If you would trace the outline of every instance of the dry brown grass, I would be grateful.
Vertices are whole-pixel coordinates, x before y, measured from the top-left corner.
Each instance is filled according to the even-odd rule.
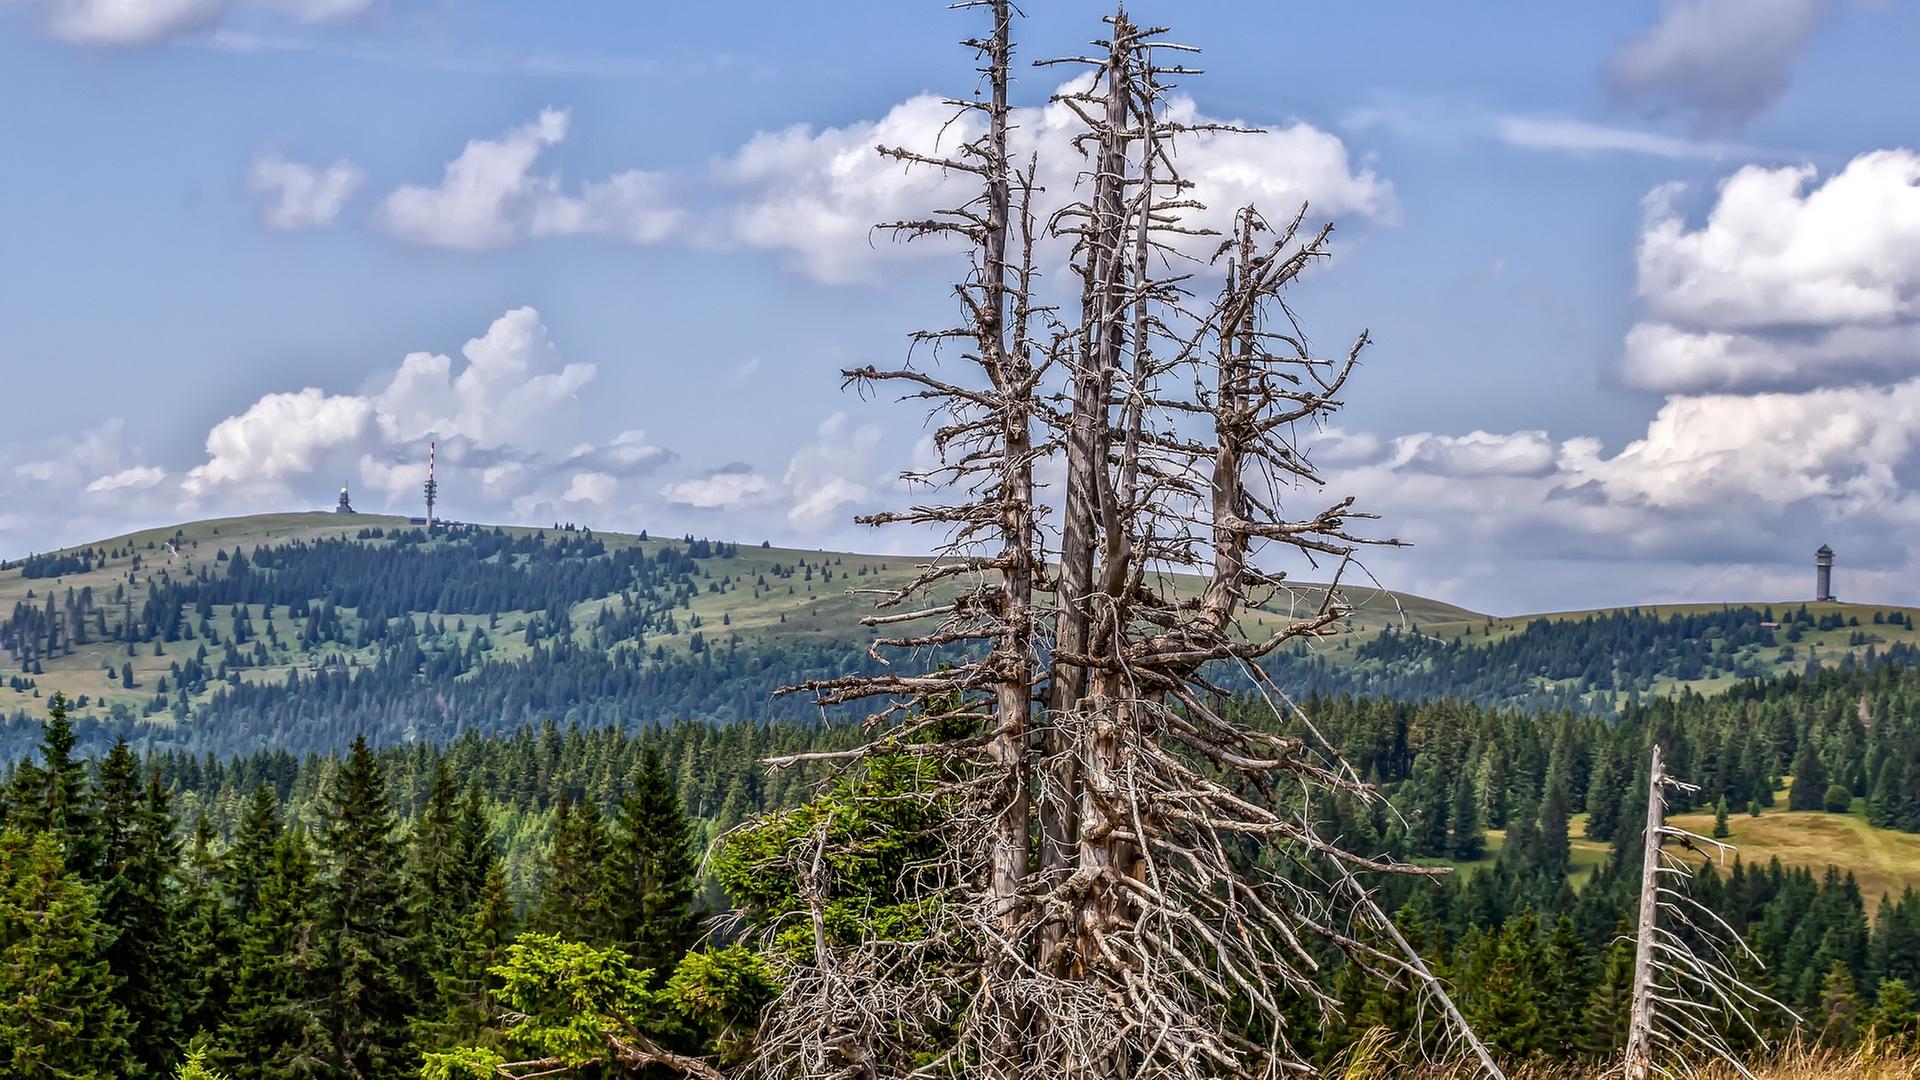
[[[1853,1051],[1841,1052],[1796,1046],[1780,1050],[1766,1060],[1747,1063],[1757,1080],[1920,1080],[1920,1048],[1899,1049],[1871,1043]],[[1371,1033],[1356,1044],[1342,1063],[1321,1073],[1328,1080],[1474,1080],[1481,1074],[1470,1064],[1421,1065],[1412,1066],[1398,1062],[1393,1043],[1397,1041],[1384,1033]],[[1591,1062],[1561,1063],[1543,1062],[1511,1070],[1508,1080],[1619,1080],[1619,1065],[1608,1067]],[[1735,1070],[1718,1065],[1692,1074],[1698,1080],[1743,1080]]]

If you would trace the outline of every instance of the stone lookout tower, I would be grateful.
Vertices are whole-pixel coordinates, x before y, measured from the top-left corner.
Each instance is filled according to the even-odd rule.
[[[335,512],[339,514],[354,514],[355,512],[351,504],[349,492],[347,486],[343,485],[340,491]]]
[[[1824,543],[1816,552],[1816,602],[1831,602],[1835,600],[1832,589],[1832,569],[1834,561],[1834,551]]]

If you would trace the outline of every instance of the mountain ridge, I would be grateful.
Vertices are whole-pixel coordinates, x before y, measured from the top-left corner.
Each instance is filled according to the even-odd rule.
[[[924,557],[785,548],[579,529],[456,525],[430,535],[401,517],[313,512],[208,519],[150,528],[0,564],[1,715],[19,732],[56,689],[75,703],[77,716],[134,739],[186,739],[222,749],[332,744],[311,734],[337,723],[376,724],[405,739],[552,715],[629,725],[679,719],[805,719],[806,703],[770,696],[782,684],[880,663],[867,653],[875,632],[858,624],[879,591],[907,580]],[[1270,658],[1269,671],[1288,691],[1460,697],[1484,704],[1608,710],[1646,695],[1708,689],[1804,667],[1876,662],[1920,645],[1912,609],[1849,605],[1671,605],[1500,618],[1409,593],[1344,588],[1357,611],[1332,634]],[[1290,616],[1276,604],[1248,613],[1248,632],[1269,632]],[[1326,586],[1302,582],[1284,602],[1314,610]]]

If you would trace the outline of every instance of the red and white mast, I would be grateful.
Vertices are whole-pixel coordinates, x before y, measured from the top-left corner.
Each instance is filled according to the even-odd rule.
[[[432,531],[435,521],[435,506],[437,491],[437,481],[435,477],[435,462],[437,450],[437,440],[430,442],[428,476],[424,487],[426,506],[426,521],[428,532]]]

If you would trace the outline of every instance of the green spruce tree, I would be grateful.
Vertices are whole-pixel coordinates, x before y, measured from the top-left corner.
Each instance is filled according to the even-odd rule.
[[[49,715],[42,732],[38,762],[23,763],[16,769],[7,799],[6,824],[29,833],[49,833],[62,844],[65,866],[84,880],[93,881],[98,862],[97,839],[85,763],[73,757],[77,741],[64,695],[56,690],[49,700]]]
[[[409,944],[404,954],[416,1015],[425,1018],[437,1017],[443,1009],[437,980],[458,943],[469,900],[456,886],[458,851],[457,792],[444,760],[435,766],[426,804],[414,825],[406,856],[406,913]]]
[[[656,984],[663,983],[697,937],[696,876],[691,825],[656,746],[649,744],[644,751],[628,794],[621,804],[608,864],[615,917],[615,940],[626,949],[639,968],[653,971]]]
[[[1884,980],[1879,987],[1876,1006],[1870,1020],[1871,1031],[1875,1039],[1888,1043],[1899,1049],[1912,1050],[1920,1047],[1920,1003],[1905,981],[1897,978]]]
[[[328,1042],[327,1061],[336,1072],[364,1080],[386,1080],[409,1075],[415,1064],[408,1035],[409,999],[404,964],[409,937],[402,870],[403,856],[381,769],[365,738],[357,736],[321,800],[319,842],[323,879],[317,912],[325,998],[318,1010]]]
[[[229,1006],[231,969],[238,946],[219,887],[220,860],[214,851],[214,828],[204,812],[196,817],[194,832],[179,873],[180,890],[176,906],[177,946],[175,950],[181,1006],[180,1031],[189,1039],[214,1034]]]
[[[575,804],[563,796],[556,807],[553,831],[541,879],[539,896],[530,929],[572,941],[602,946],[618,943],[618,914],[615,910],[609,870],[609,846],[600,812],[591,802]]]
[[[132,753],[123,739],[117,742],[101,766],[98,796],[99,912],[105,956],[114,980],[114,999],[129,1020],[128,1038],[133,1059],[127,1074],[132,1077],[163,1076],[172,1072],[182,1004],[181,981],[178,976],[171,876],[178,852],[167,796],[156,780],[142,788]]]
[[[1466,997],[1465,1012],[1474,1029],[1498,1055],[1510,1060],[1523,1061],[1551,1050],[1553,1036],[1549,1029],[1546,972],[1538,918],[1529,910],[1493,932],[1474,931],[1462,944],[1463,960],[1459,980]]]
[[[1858,1038],[1863,1011],[1853,974],[1845,964],[1836,960],[1829,969],[1821,985],[1816,1016],[1812,1017],[1821,1045],[1838,1048],[1850,1048]]]
[[[1600,977],[1589,999],[1585,1028],[1585,1050],[1590,1057],[1603,1058],[1614,1057],[1625,1046],[1632,1003],[1635,948],[1631,926],[1624,924],[1605,953]]]
[[[1472,861],[1480,858],[1485,852],[1485,834],[1480,813],[1481,796],[1474,781],[1474,770],[1459,769],[1452,783],[1450,856],[1457,861]]]
[[[1793,811],[1810,811],[1822,809],[1826,791],[1829,785],[1825,769],[1814,743],[1813,731],[1809,730],[1802,735],[1793,765],[1794,773],[1789,791],[1788,808]]]
[[[317,1009],[328,993],[318,927],[313,908],[318,879],[303,829],[279,829],[276,818],[271,851],[253,893],[245,921],[237,929],[238,950],[234,963],[231,1002],[217,1038],[217,1062],[241,1080],[291,1080],[328,1075],[330,1046]]]
[[[1544,973],[1542,1019],[1547,1053],[1564,1060],[1578,1055],[1587,1041],[1588,1006],[1593,987],[1592,960],[1585,942],[1580,939],[1570,915],[1561,914],[1547,940]]]
[[[275,858],[277,844],[283,831],[279,801],[268,784],[262,783],[251,794],[224,858],[220,876],[221,891],[236,925],[248,923],[258,902],[259,894]]]
[[[128,1070],[127,1018],[113,991],[115,983],[106,963],[92,890],[64,865],[62,843],[52,834],[30,835],[8,826],[0,835],[0,1060],[8,1076],[26,1080],[66,1080],[70,1078],[123,1076]]]
[[[1569,871],[1571,860],[1571,849],[1569,833],[1571,811],[1566,777],[1563,768],[1550,769],[1540,806],[1537,839],[1539,855],[1534,870],[1551,877],[1564,877]]]

